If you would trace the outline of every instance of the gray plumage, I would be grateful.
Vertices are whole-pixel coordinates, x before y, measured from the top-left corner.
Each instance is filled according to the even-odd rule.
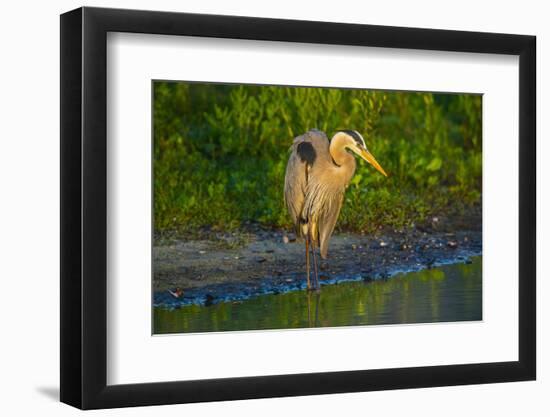
[[[343,201],[345,190],[355,171],[356,164],[355,158],[343,149],[339,150],[332,146],[332,151],[341,164],[337,164],[331,152],[331,145],[325,133],[317,130],[312,130],[294,139],[286,171],[284,192],[286,205],[299,235],[309,237],[314,247],[320,247],[320,251],[323,258],[327,257],[329,240],[337,221]],[[315,152],[315,157],[311,159],[311,148]]]
[[[289,213],[296,228],[297,234],[305,238],[306,250],[306,262],[308,290],[310,286],[310,274],[309,251],[313,254],[315,285],[319,289],[319,283],[316,259],[316,248],[320,248],[321,258],[327,258],[329,241],[334,229],[343,203],[345,191],[356,169],[356,162],[354,157],[349,151],[353,152],[375,167],[383,175],[388,176],[367,149],[364,139],[358,132],[351,130],[338,131],[330,141],[324,132],[317,130],[311,130],[295,138],[291,147],[285,175],[284,197]]]

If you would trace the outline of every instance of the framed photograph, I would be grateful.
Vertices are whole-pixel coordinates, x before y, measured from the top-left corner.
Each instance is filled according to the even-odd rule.
[[[531,36],[84,7],[61,15],[61,401],[85,409],[534,380],[536,375],[535,37]]]

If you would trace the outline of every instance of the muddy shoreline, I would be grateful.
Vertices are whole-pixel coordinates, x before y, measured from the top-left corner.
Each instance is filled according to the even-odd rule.
[[[305,288],[304,242],[281,230],[265,230],[253,224],[241,231],[230,233],[211,233],[190,237],[156,238],[153,249],[154,271],[153,285],[155,306],[170,308],[192,304],[206,305],[227,301],[238,301],[259,295],[280,293]],[[468,262],[470,257],[482,254],[481,213],[471,215],[449,219],[442,216],[431,217],[427,223],[405,230],[387,230],[371,235],[348,233],[335,234],[331,240],[328,260],[323,262],[320,274],[321,285],[334,284],[345,281],[384,279],[401,272],[414,271],[449,263]],[[184,292],[178,298],[172,294],[178,288]]]

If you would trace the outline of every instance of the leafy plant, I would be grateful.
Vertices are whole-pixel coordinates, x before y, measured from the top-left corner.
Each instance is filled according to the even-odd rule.
[[[254,221],[268,227],[288,227],[290,222],[282,197],[285,170],[289,147],[294,137],[312,128],[319,128],[331,136],[337,129],[355,129],[363,134],[369,148],[390,175],[386,179],[361,162],[347,193],[338,228],[356,231],[371,231],[381,226],[406,227],[440,210],[458,210],[480,203],[482,166],[481,147],[481,96],[462,94],[435,94],[343,89],[230,85],[172,82],[154,82],[154,225],[156,230],[175,229],[192,229],[206,226],[219,229],[238,228],[244,221]]]

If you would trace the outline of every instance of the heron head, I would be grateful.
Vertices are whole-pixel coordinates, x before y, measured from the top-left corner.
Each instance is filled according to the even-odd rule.
[[[356,154],[366,161],[382,174],[387,177],[387,174],[367,148],[364,140],[362,136],[357,131],[353,130],[340,130],[337,134],[343,135],[344,147],[348,149]]]

